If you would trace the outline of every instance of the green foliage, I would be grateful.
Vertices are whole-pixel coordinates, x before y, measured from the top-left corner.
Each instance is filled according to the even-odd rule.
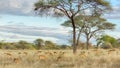
[[[34,42],[35,45],[37,49],[39,49],[43,47],[44,45],[44,40],[40,39],[36,39]]]
[[[3,49],[14,49],[16,48],[12,45],[11,44],[11,43],[0,42],[0,48]]]
[[[64,15],[68,17],[69,16],[73,16],[71,15],[75,16],[80,13],[81,13],[81,11],[88,9],[86,10],[90,9],[97,8],[100,10],[104,10],[105,12],[105,9],[111,9],[111,7],[108,1],[104,0],[83,0],[85,1],[81,0],[40,0],[34,4],[35,8],[35,10],[39,10],[41,14],[44,13],[44,14],[48,14],[49,13],[50,14],[55,14],[59,16],[62,15]],[[52,10],[52,13],[51,12]]]
[[[83,20],[84,20],[84,16],[82,15],[78,15],[80,16],[77,16],[73,19],[75,20],[76,28],[82,27],[84,25]],[[67,27],[72,27],[72,21],[70,20],[68,20],[63,23],[60,25]]]
[[[45,45],[44,48],[47,49],[55,49],[56,48],[56,44],[50,41],[45,41]]]
[[[60,47],[60,49],[72,49],[71,46],[65,45],[59,45]]]
[[[19,49],[28,49],[30,47],[28,45],[29,43],[25,41],[22,40],[16,43],[16,47]]]
[[[108,1],[106,0],[96,0],[98,4],[101,4],[103,6],[108,6],[109,9],[111,9],[111,7]]]
[[[116,43],[116,39],[108,35],[102,35],[101,38],[98,39],[104,42],[104,43],[108,42],[112,44],[115,43]]]
[[[109,48],[116,47],[120,47],[116,39],[115,38],[108,35],[102,35],[101,37],[97,39],[97,43],[99,46],[100,44],[102,48]]]
[[[100,46],[102,47],[100,48],[107,49],[113,48],[112,44],[108,42],[104,43]]]
[[[106,22],[108,21],[100,16],[92,16],[88,15],[90,16],[86,15],[81,15],[76,17],[75,16],[75,20],[76,28],[83,28],[81,27],[85,26],[84,29],[89,28],[87,29],[92,28],[92,30],[96,30],[94,29],[101,30],[110,30],[115,28],[115,24],[114,24],[110,22]],[[66,21],[62,24],[60,25],[67,27],[72,27],[71,21],[69,20],[67,21]]]
[[[37,39],[32,43],[30,43],[26,41],[22,40],[21,40],[17,42],[10,42],[0,41],[0,49],[10,49],[14,50],[19,49],[31,49],[29,50],[40,49],[49,50],[53,49],[57,50],[55,49],[59,50],[57,49],[71,49],[71,46],[65,45],[58,45],[50,41],[47,41],[43,42],[45,41],[41,39]]]
[[[12,42],[2,42],[4,41],[0,42],[0,48],[3,49],[15,49],[13,50],[20,49],[36,49],[32,46],[34,45],[25,41],[14,42],[10,43]]]

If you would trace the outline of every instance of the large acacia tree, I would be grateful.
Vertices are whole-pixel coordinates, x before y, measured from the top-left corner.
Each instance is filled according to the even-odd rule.
[[[96,8],[100,9],[98,11],[104,10],[105,12],[105,9],[110,7],[108,2],[105,0],[40,0],[36,3],[35,4],[35,10],[39,11],[41,13],[38,13],[43,15],[44,14],[56,16],[56,15],[59,16],[64,16],[68,17],[69,20],[71,20],[71,22],[73,30],[73,52],[75,55],[77,47],[76,46],[76,27],[74,18],[79,15],[83,13],[82,12],[86,10],[87,11],[91,10],[92,9]]]

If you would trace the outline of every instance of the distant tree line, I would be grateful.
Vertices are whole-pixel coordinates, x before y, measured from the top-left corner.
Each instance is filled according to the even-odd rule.
[[[19,49],[24,49],[22,50],[26,49],[35,50],[40,50],[40,49],[44,50],[57,49],[57,50],[62,49],[71,49],[71,46],[65,45],[59,45],[55,43],[54,43],[51,41],[45,41],[41,39],[37,39],[32,43],[30,43],[26,41],[22,40],[21,40],[17,42],[10,42],[0,41],[0,49],[10,49],[14,50]]]
[[[15,50],[20,49],[25,50],[23,49],[38,50],[53,50],[66,49],[64,50],[68,49],[72,49],[72,46],[66,45],[59,45],[51,41],[45,41],[42,39],[37,39],[32,42],[34,43],[30,43],[26,41],[21,40],[17,42],[10,42],[0,41],[0,49],[8,49]],[[92,45],[92,43],[89,43],[89,48],[101,48],[105,49],[116,48],[120,48],[120,39],[115,39],[115,38],[108,35],[102,35],[96,39],[97,43],[96,41],[96,45]],[[77,48],[78,49],[86,49],[86,42],[83,42],[79,41]]]

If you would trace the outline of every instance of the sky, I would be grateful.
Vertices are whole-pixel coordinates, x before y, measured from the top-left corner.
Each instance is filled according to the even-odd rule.
[[[6,40],[4,41],[12,42],[16,41],[23,40],[30,42],[31,42],[38,38],[41,38],[45,40],[49,40],[54,42],[56,43],[63,44],[67,44],[70,37],[69,30],[66,28],[61,26],[60,24],[64,22],[67,19],[63,18],[46,17],[42,17],[35,14],[34,7],[34,3],[38,0],[0,0],[0,40]],[[116,24],[116,28],[115,30],[108,33],[107,31],[106,33],[116,38],[120,38],[120,6],[119,0],[109,0],[109,1],[113,8],[113,11],[107,14],[105,17],[108,21],[113,23]]]

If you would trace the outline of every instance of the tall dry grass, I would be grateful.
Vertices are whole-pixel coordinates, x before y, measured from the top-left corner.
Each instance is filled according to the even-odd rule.
[[[72,50],[38,50],[40,51],[34,50],[0,50],[0,68],[120,68],[120,50],[118,49],[102,50],[103,49],[95,50],[97,49],[93,49],[89,50],[78,50],[78,53],[75,55],[72,54]]]

